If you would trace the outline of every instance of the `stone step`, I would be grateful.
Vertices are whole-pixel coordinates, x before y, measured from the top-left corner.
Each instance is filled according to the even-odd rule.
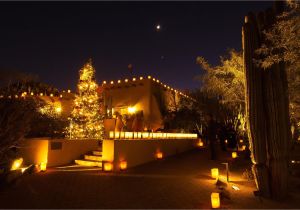
[[[91,166],[98,167],[102,167],[102,162],[89,160],[75,160],[75,163],[82,166]]]
[[[102,151],[92,151],[92,154],[96,156],[102,156]]]
[[[53,168],[57,171],[83,171],[98,170],[102,170],[101,167],[93,167],[80,165],[74,164],[76,165],[69,165],[57,167]]]
[[[84,159],[87,160],[98,161],[102,161],[102,156],[88,155],[84,155]]]

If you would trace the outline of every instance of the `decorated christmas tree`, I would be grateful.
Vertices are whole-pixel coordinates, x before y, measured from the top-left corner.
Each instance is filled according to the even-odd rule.
[[[75,95],[74,106],[71,114],[71,118],[69,130],[69,135],[71,139],[102,139],[104,132],[103,120],[104,116],[101,112],[102,97],[98,94],[97,90],[98,86],[95,80],[95,70],[90,59],[79,72],[79,81],[77,87],[79,92]]]

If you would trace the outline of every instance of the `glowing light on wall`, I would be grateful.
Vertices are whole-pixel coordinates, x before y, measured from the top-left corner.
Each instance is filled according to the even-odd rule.
[[[136,108],[134,107],[128,107],[128,113],[133,114],[136,112]]]
[[[12,164],[11,169],[12,170],[16,170],[20,168],[23,162],[23,158],[17,158],[19,159],[15,159]]]
[[[69,88],[67,92],[70,93],[71,93],[71,90]]]
[[[112,82],[111,80],[110,84],[114,84],[113,80]]]
[[[118,80],[118,83],[121,83],[121,80]]]
[[[233,159],[237,158],[237,152],[232,152],[232,157]]]
[[[140,77],[140,80],[143,80],[143,77]]]

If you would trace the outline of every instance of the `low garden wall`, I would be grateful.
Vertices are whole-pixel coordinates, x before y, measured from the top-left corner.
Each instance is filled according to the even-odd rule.
[[[164,157],[170,156],[181,153],[196,147],[198,140],[196,139],[151,139],[147,140],[103,140],[102,150],[104,155],[102,157],[103,161],[113,162],[114,166],[114,170],[119,170],[119,166],[121,161],[126,161],[128,168],[143,164],[149,162],[156,160],[157,158],[156,156],[158,152],[161,152]]]
[[[39,164],[42,162],[47,162],[47,166],[50,167],[56,166],[60,166],[73,163],[74,159],[80,159],[81,155],[82,155],[93,150],[97,150],[99,147],[99,141],[95,140],[77,140],[61,139],[39,138],[32,139],[26,139],[21,143],[22,147],[20,149],[20,156],[24,158],[25,164]]]

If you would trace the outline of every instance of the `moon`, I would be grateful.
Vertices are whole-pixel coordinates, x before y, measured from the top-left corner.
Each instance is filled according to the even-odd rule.
[[[158,25],[156,25],[156,29],[158,32],[161,28],[161,27],[158,23]]]

